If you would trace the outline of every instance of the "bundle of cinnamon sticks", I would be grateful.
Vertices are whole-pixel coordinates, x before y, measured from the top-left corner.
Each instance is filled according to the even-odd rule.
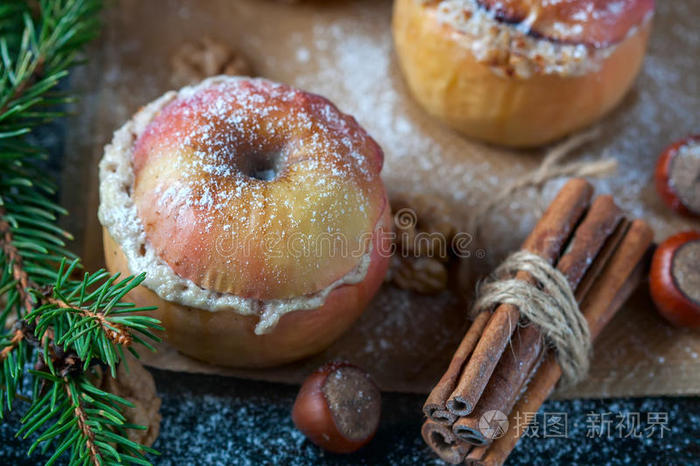
[[[445,462],[493,465],[503,464],[527,426],[515,424],[523,421],[523,413],[535,413],[553,390],[562,375],[554,350],[548,348],[540,329],[534,325],[518,325],[521,318],[518,307],[502,303],[493,311],[483,311],[477,315],[456,351],[447,370],[429,396],[424,406],[424,412],[427,417],[422,430],[424,440]],[[591,202],[594,188],[585,180],[573,179],[564,186],[523,244],[522,249],[538,255],[564,275],[588,324],[592,340],[596,337],[634,290],[644,274],[647,254],[653,239],[653,232],[642,220],[628,220],[610,196],[600,196]],[[495,410],[507,415],[510,427],[506,432],[484,428],[483,415]],[[520,270],[515,278],[537,285],[529,273]],[[486,416],[486,424],[499,421]]]

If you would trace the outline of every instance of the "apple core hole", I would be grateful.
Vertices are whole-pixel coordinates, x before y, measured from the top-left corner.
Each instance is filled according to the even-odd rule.
[[[283,168],[286,157],[281,149],[274,149],[272,150],[252,151],[240,157],[238,161],[237,166],[241,173],[249,178],[265,182],[274,181],[279,175]]]

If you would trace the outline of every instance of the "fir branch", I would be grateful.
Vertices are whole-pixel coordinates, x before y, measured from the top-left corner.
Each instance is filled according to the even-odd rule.
[[[23,269],[21,255],[13,243],[13,238],[10,225],[5,218],[7,213],[4,208],[0,205],[0,238],[1,236],[0,244],[2,245],[3,259],[11,263],[12,277],[14,281],[14,285],[19,295],[22,307],[29,310],[32,306],[32,298],[28,291],[29,287],[29,277],[26,271]]]
[[[157,454],[154,450],[137,444],[129,440],[124,433],[127,429],[137,427],[129,425],[121,412],[120,406],[134,406],[126,400],[97,388],[89,378],[83,375],[71,378],[59,378],[49,372],[34,370],[34,375],[52,386],[52,390],[45,390],[31,405],[22,421],[23,427],[17,434],[25,439],[45,428],[33,442],[29,450],[30,454],[39,449],[45,453],[51,445],[55,452],[46,464],[52,464],[65,452],[69,452],[69,464],[94,464],[125,463],[148,464],[142,457],[143,452]],[[77,443],[80,447],[74,448]]]
[[[9,342],[4,347],[0,352],[0,362],[5,361],[9,356],[12,351],[17,347],[24,337],[24,333],[20,329],[16,329],[13,334]]]
[[[67,212],[54,201],[56,188],[48,179],[41,164],[47,159],[46,151],[28,140],[35,127],[62,115],[55,109],[71,101],[70,95],[57,91],[58,83],[78,61],[83,45],[97,34],[101,0],[4,0],[0,6],[0,304],[0,415],[13,408],[13,400],[28,398],[19,393],[26,373],[32,380],[32,393],[18,436],[36,436],[29,450],[30,454],[38,449],[46,454],[53,447],[49,464],[67,455],[71,464],[148,463],[143,455],[156,452],[127,439],[127,430],[143,428],[127,423],[121,409],[130,404],[120,397],[98,389],[93,383],[106,368],[114,377],[125,348],[137,356],[135,343],[153,349],[149,342],[158,340],[153,331],[162,329],[157,320],[140,314],[151,309],[121,302],[125,296],[143,281],[143,276],[121,279],[102,270],[75,278],[81,268],[79,261],[65,246],[72,236],[56,225],[57,217]]]
[[[129,345],[132,341],[131,335],[127,328],[118,323],[112,322],[102,313],[94,312],[83,307],[74,307],[64,301],[59,300],[50,296],[47,300],[48,304],[56,307],[76,314],[87,327],[83,330],[79,331],[75,338],[79,337],[82,333],[92,329],[98,329],[110,339],[113,343],[123,345]],[[66,334],[65,338],[71,334]]]
[[[99,466],[100,453],[95,443],[95,435],[88,423],[88,418],[79,400],[74,395],[76,390],[71,390],[67,384],[66,386],[66,391],[70,397],[73,407],[75,417],[77,420],[76,424],[78,429],[84,438],[83,444],[84,443],[89,453],[89,456],[95,465]]]

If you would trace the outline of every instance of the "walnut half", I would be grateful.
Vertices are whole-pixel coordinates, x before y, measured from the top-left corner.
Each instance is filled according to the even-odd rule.
[[[452,221],[448,203],[442,198],[426,194],[409,194],[403,193],[392,196],[391,203],[394,213],[395,247],[395,254],[391,262],[387,280],[400,288],[423,294],[436,294],[446,289],[448,285],[448,263],[453,257],[451,249],[452,241],[457,230]]]
[[[251,69],[246,59],[240,54],[227,45],[213,39],[206,37],[196,42],[186,42],[171,56],[171,66],[172,72],[171,79],[174,86],[179,87],[196,83],[208,77],[222,74],[229,75],[251,75]]]
[[[446,289],[448,284],[448,271],[445,263],[430,257],[414,257],[404,258],[393,256],[390,267],[390,281],[400,288],[413,291],[422,294],[436,294]]]

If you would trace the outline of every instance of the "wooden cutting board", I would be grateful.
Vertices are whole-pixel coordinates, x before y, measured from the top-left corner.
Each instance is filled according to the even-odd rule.
[[[135,110],[171,88],[170,58],[183,42],[206,36],[222,41],[245,55],[258,75],[291,84],[328,97],[344,111],[351,114],[378,140],[387,155],[383,175],[390,192],[427,193],[445,198],[452,206],[454,222],[465,226],[471,213],[505,182],[540,165],[544,151],[514,151],[480,144],[461,137],[426,115],[409,96],[397,66],[390,33],[391,2],[378,0],[288,3],[252,0],[119,0],[106,12],[103,35],[91,52],[88,65],[73,75],[71,85],[83,94],[70,124],[62,199],[72,212],[66,226],[77,235],[77,248],[91,269],[102,266],[101,229],[97,219],[97,163],[114,130],[126,121]],[[693,0],[659,3],[649,53],[637,83],[619,108],[599,124],[602,136],[573,155],[582,161],[614,156],[620,164],[615,176],[594,182],[599,193],[613,193],[621,205],[633,215],[646,219],[655,230],[658,240],[682,229],[700,228],[700,224],[671,214],[658,200],[651,182],[655,158],[668,143],[700,129],[700,90],[698,86],[700,42],[696,21],[700,14],[700,3]],[[367,367],[384,390],[426,392],[438,380],[468,324],[465,317],[466,305],[450,293],[426,298],[385,285],[358,323],[326,352],[299,363],[264,371],[240,371],[209,366],[185,357],[166,346],[146,363],[166,369],[224,374],[297,384],[314,368],[331,358],[346,358]],[[700,334],[672,328],[656,315],[644,289],[639,291],[610,324],[597,343],[590,379],[560,396],[575,397],[700,394]],[[481,271],[516,249],[563,181],[552,181],[541,191],[527,190],[493,212],[481,227],[490,231],[481,258],[475,254],[465,265]]]

